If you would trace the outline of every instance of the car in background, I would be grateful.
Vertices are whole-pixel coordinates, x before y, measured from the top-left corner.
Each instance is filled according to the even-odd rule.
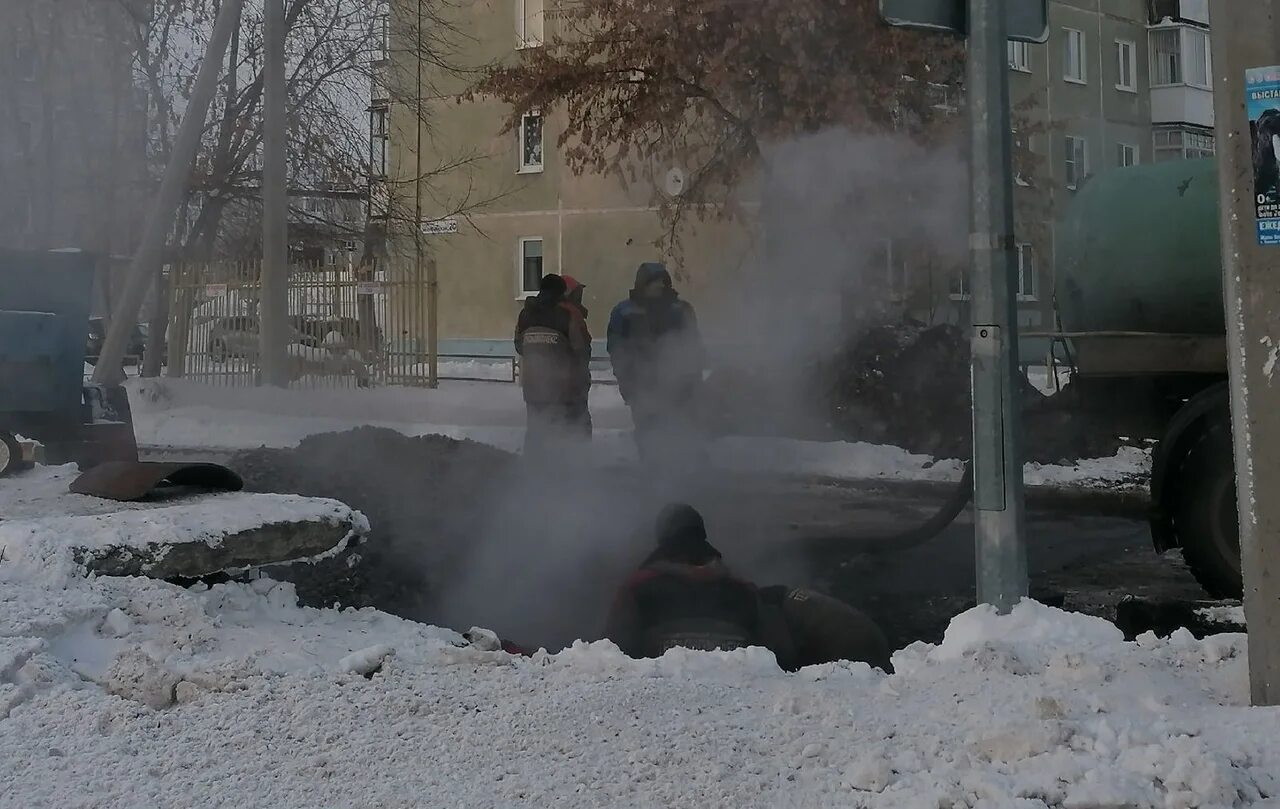
[[[85,362],[92,366],[96,366],[105,342],[107,327],[105,318],[90,318],[86,347]],[[129,339],[124,358],[124,365],[140,365],[145,351],[147,336],[146,325],[139,324],[134,327]]]
[[[249,359],[257,357],[260,349],[259,319],[251,314],[214,319],[208,338],[208,352],[213,362],[225,362],[228,358]],[[289,343],[299,344],[310,347],[318,347],[320,340],[302,328],[304,324],[297,318],[291,318]]]

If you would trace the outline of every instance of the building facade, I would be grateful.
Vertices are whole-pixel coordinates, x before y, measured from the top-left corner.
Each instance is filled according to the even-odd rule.
[[[509,111],[494,99],[466,99],[467,79],[432,73],[396,57],[413,49],[395,44],[396,18],[413,10],[393,5],[390,64],[426,89],[416,103],[391,103],[394,92],[383,91],[371,109],[372,162],[386,171],[382,192],[395,210],[421,209],[423,254],[435,260],[439,275],[440,333],[444,339],[507,346],[516,311],[544,272],[571,274],[587,284],[592,331],[601,336],[608,307],[627,293],[635,267],[644,260],[668,260],[696,304],[712,303],[737,283],[733,273],[762,248],[750,222],[699,221],[682,235],[680,251],[666,256],[656,244],[663,234],[658,212],[664,197],[680,193],[680,166],[649,166],[654,182],[624,185],[613,177],[572,175],[555,148],[562,127],[555,113],[526,115],[512,131],[503,132]],[[1212,101],[1209,89],[1208,0],[1050,0],[1050,39],[1043,45],[1010,43],[1008,52],[1017,158],[1017,201],[1019,320],[1025,330],[1053,329],[1054,223],[1089,177],[1118,166],[1212,154]],[[522,49],[539,47],[556,25],[540,0],[468,0],[455,6],[457,28],[467,43],[465,61],[474,67],[512,58]],[[963,323],[967,315],[968,291],[962,267],[928,268],[928,305],[915,303],[924,282],[906,251],[886,243],[871,260],[884,263],[883,286],[917,316]],[[422,273],[416,245],[402,237],[390,260],[399,273]],[[815,287],[808,292],[817,304],[842,291]]]

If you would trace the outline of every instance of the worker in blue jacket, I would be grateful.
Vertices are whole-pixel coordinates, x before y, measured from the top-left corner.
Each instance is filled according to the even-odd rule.
[[[705,358],[694,309],[675,291],[670,273],[662,263],[648,262],[640,266],[628,297],[612,310],[607,331],[607,348],[622,397],[631,409],[637,444],[642,458],[652,460],[663,447],[686,449],[701,442],[698,394],[702,383]]]

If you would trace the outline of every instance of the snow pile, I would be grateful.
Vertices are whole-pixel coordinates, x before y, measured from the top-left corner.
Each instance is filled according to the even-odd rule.
[[[217,549],[231,538],[243,539],[256,529],[273,525],[309,523],[347,529],[345,537],[324,556],[341,553],[351,541],[369,534],[369,523],[362,514],[335,500],[275,494],[227,493],[186,496],[179,503],[153,502],[122,503],[68,492],[65,486],[77,476],[74,465],[38,468],[6,481],[0,492],[0,582],[17,578],[40,578],[55,585],[83,573],[83,560],[112,549],[124,549],[136,555],[163,558],[165,551],[176,545],[198,543]]]
[[[382,389],[367,391],[294,391],[211,388],[173,380],[140,380],[131,383],[130,394],[139,445],[152,448],[222,450],[293,447],[309,436],[367,426],[385,427],[413,437],[435,434],[459,440],[472,440],[517,453],[523,445],[524,406],[517,386],[477,382],[448,382],[436,390]],[[956,460],[939,461],[895,447],[858,442],[825,442],[759,437],[728,436],[715,441],[711,460],[727,471],[825,477],[853,481],[888,481],[959,482],[964,466]],[[1123,446],[1115,457],[1082,461],[1072,466],[1027,463],[1023,472],[1028,485],[1115,489],[1141,489],[1150,474],[1150,450]],[[595,429],[591,452],[593,461],[604,466],[636,462],[629,415],[614,386],[594,386],[590,397]]]
[[[632,661],[605,641],[524,659],[468,646],[460,636],[370,611],[309,610],[294,606],[291,587],[264,580],[194,592],[143,579],[97,579],[60,591],[25,583],[0,585],[5,608],[19,604],[62,620],[38,624],[0,612],[0,806],[81,805],[128,807],[169,803],[178,794],[185,806],[524,806],[1175,807],[1262,806],[1264,797],[1280,794],[1280,710],[1247,709],[1244,637],[1124,641],[1110,624],[1026,602],[1005,618],[980,608],[958,618],[939,647],[917,644],[897,654],[893,677],[859,665],[829,665],[785,676],[762,649],[707,654],[675,649],[659,660]]]

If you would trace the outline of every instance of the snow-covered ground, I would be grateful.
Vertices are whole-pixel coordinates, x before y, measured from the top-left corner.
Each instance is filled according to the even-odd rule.
[[[523,443],[524,407],[517,385],[447,380],[436,390],[393,388],[370,390],[292,390],[211,387],[178,380],[138,380],[128,382],[138,441],[143,446],[229,450],[294,446],[306,436],[369,424],[391,428],[411,435],[436,434],[475,440],[515,452]],[[716,441],[712,459],[722,468],[739,471],[822,476],[850,481],[879,480],[952,482],[960,480],[962,465],[952,461],[941,462],[894,447],[855,442],[820,442],[770,438],[728,437]],[[1028,485],[1116,489],[1141,489],[1150,470],[1150,452],[1139,448],[1122,448],[1116,457],[1083,461],[1073,466],[1027,464],[1023,472]],[[613,386],[595,386],[591,394],[591,409],[596,428],[592,451],[599,463],[633,462],[635,455],[628,410]]]
[[[370,610],[299,608],[293,585],[265,578],[186,589],[150,579],[88,576],[64,554],[76,541],[58,520],[97,519],[98,541],[128,543],[145,508],[101,512],[118,506],[60,493],[67,470],[43,468],[0,484],[0,529],[21,522],[47,554],[0,553],[0,809],[42,807],[535,807],[1059,807],[1063,809],[1276,806],[1280,790],[1280,709],[1248,708],[1246,637],[1143,636],[1131,644],[1108,622],[1026,602],[1005,617],[981,607],[956,617],[940,645],[915,644],[895,654],[892,676],[858,664],[832,664],[785,675],[765,649],[712,653],[672,650],[659,660],[629,660],[607,641],[577,644],[560,654],[513,658],[457,633]],[[216,495],[192,501],[195,509],[232,501]]]
[[[673,807],[1273,807],[1280,792],[1280,710],[1247,708],[1245,639],[1237,635],[1124,642],[1113,625],[1028,602],[1004,618],[980,608],[956,618],[941,646],[916,645],[897,653],[892,677],[855,664],[829,665],[784,675],[764,649],[714,654],[675,650],[658,660],[630,661],[606,641],[524,659],[470,647],[459,635],[370,611],[317,610],[295,607],[292,586],[263,580],[193,591],[142,579],[67,579],[60,586],[10,579],[0,570],[0,807],[339,807]]]

